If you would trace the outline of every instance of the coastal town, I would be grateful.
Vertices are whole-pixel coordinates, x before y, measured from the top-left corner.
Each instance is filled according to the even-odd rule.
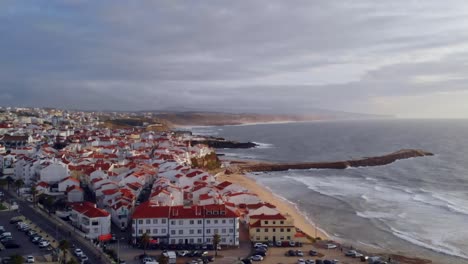
[[[102,116],[98,113],[32,108],[2,108],[0,112],[0,164],[3,205],[11,218],[1,217],[6,221],[19,222],[18,229],[27,232],[32,242],[37,232],[30,227],[43,228],[54,226],[45,238],[37,238],[56,258],[47,259],[42,251],[37,255],[24,256],[25,262],[30,257],[37,263],[75,261],[79,263],[202,263],[250,263],[255,260],[270,263],[386,263],[382,258],[365,256],[357,251],[327,240],[326,235],[297,213],[286,209],[275,201],[249,188],[231,171],[228,160],[220,160],[214,149],[204,144],[191,144],[201,139],[187,131],[153,129],[163,124],[143,122],[130,128],[115,128],[103,126]],[[15,244],[16,237],[5,235],[12,228],[5,222],[1,236],[10,238],[2,241],[4,249]],[[31,219],[36,216],[47,222],[42,225]],[[114,113],[115,118],[132,118],[121,113]],[[4,250],[0,255],[4,258],[9,256]],[[18,242],[18,247],[26,245]]]

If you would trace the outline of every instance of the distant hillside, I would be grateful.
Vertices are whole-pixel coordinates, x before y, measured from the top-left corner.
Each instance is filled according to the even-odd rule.
[[[255,123],[282,122],[295,122],[308,121],[327,120],[352,119],[386,118],[384,116],[370,115],[366,115],[328,111],[315,114],[299,115],[287,114],[289,115],[262,114],[240,113],[227,113],[205,112],[173,112],[155,113],[155,117],[161,120],[165,120],[169,124],[176,126],[208,126],[235,125]]]

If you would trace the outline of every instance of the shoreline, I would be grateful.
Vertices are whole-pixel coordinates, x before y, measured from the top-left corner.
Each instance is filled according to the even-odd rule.
[[[300,211],[297,205],[282,197],[274,193],[266,187],[261,185],[252,178],[245,174],[237,172],[231,174],[227,174],[224,172],[217,173],[217,180],[221,182],[225,181],[229,181],[235,184],[237,184],[243,187],[249,191],[256,194],[263,201],[273,204],[280,213],[285,214],[289,214],[294,220],[295,227],[299,229],[310,237],[319,237],[323,240],[329,240],[330,236],[314,222],[304,213]]]

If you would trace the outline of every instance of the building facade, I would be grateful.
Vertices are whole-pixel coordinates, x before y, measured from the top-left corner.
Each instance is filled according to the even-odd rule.
[[[255,242],[274,241],[289,241],[293,239],[296,233],[296,229],[294,225],[293,219],[288,215],[283,215],[279,213],[275,215],[267,215],[263,214],[250,216],[249,229],[249,233],[251,241]]]
[[[106,211],[102,209],[97,208],[95,204],[88,202],[84,202],[80,203],[75,203],[71,205],[72,209],[70,216],[70,218],[72,225],[81,230],[85,234],[87,238],[93,239],[97,239],[101,236],[108,235],[111,233],[111,218],[110,214]]]
[[[190,207],[178,206],[157,206],[149,202],[146,202],[137,207],[133,215],[132,228],[132,234],[135,238],[140,237],[145,233],[162,242],[172,244],[211,244],[215,233],[221,237],[220,245],[239,245],[239,218],[237,214],[224,205],[189,206]]]

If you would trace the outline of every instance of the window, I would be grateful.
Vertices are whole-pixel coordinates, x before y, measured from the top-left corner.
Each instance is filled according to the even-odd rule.
[[[132,221],[133,224],[136,224],[136,220],[134,218]],[[77,216],[73,214],[70,216],[75,217]]]
[[[266,229],[265,227],[264,232],[268,232],[269,231],[267,227]]]
[[[225,243],[226,241],[226,237],[225,239],[224,237],[220,240]]]
[[[221,233],[222,232],[224,235],[226,233],[226,229],[222,229]]]
[[[179,239],[178,242],[179,244],[183,244],[183,239]]]
[[[179,232],[179,235],[181,235],[183,234],[183,230],[179,230],[178,234]]]
[[[197,243],[202,243],[202,239],[200,238],[198,238],[197,241]]]
[[[265,241],[268,241],[269,239],[268,235],[267,237],[266,235],[264,238]]]
[[[143,234],[143,230],[139,229],[141,230],[138,230],[138,234]]]
[[[206,241],[209,243],[211,243],[211,238],[207,238]]]
[[[194,220],[190,220],[189,222],[191,226],[192,225],[194,224]]]
[[[158,219],[153,219],[153,224],[158,224]]]
[[[260,232],[260,229],[258,228],[257,227],[256,232]]]
[[[276,230],[277,229],[273,228],[272,232],[276,232]]]
[[[150,229],[146,229],[145,232],[145,233],[149,235],[150,233],[151,235],[151,230]]]
[[[179,225],[183,225],[184,223],[184,221],[183,220],[179,220]]]
[[[175,239],[171,239],[171,244],[175,244],[176,242],[176,240]]]
[[[164,234],[166,234],[166,229],[162,229],[161,233]]]
[[[202,234],[202,229],[198,229],[198,233],[197,231],[198,234]]]
[[[211,233],[211,230],[210,229],[206,229],[206,233],[209,234]]]
[[[206,223],[209,224],[212,222],[210,220],[206,220]]]
[[[175,230],[171,230],[171,235],[175,235],[176,234]]]
[[[258,235],[256,238],[256,241],[260,241],[260,237]]]
[[[231,219],[230,218],[229,223],[233,224],[231,223],[234,223],[234,221],[235,220]]]
[[[287,236],[287,240],[290,240],[292,238],[289,236]]]
[[[269,221],[265,221],[265,224],[269,224]]]
[[[222,224],[226,224],[226,220],[224,218],[222,221]]]
[[[218,220],[214,220],[214,224],[218,224]]]
[[[198,220],[197,222],[198,224],[202,224],[202,220]]]
[[[284,221],[280,221],[280,224],[284,224]]]
[[[218,229],[214,229],[214,233],[217,234],[219,233],[219,230]]]
[[[158,229],[153,229],[153,234],[158,234]]]
[[[287,228],[287,232],[291,232],[291,229],[289,228]]]
[[[194,234],[194,230],[192,229],[190,229],[189,232],[189,234]]]
[[[176,223],[176,221],[175,220],[171,220],[170,224],[173,225],[177,224]]]
[[[276,223],[276,221],[273,221],[273,225],[277,224]]]
[[[166,222],[166,219],[162,219],[161,222],[163,224],[167,223]]]
[[[229,229],[229,233],[234,233],[234,229]]]
[[[281,227],[280,232],[284,232],[284,228],[282,228]]]
[[[194,243],[194,239],[192,238],[188,240],[190,241],[189,242],[192,244]]]
[[[146,222],[147,225],[151,224],[151,220],[149,219],[147,219]]]
[[[138,220],[138,224],[143,224],[143,220],[139,219],[141,220]]]

